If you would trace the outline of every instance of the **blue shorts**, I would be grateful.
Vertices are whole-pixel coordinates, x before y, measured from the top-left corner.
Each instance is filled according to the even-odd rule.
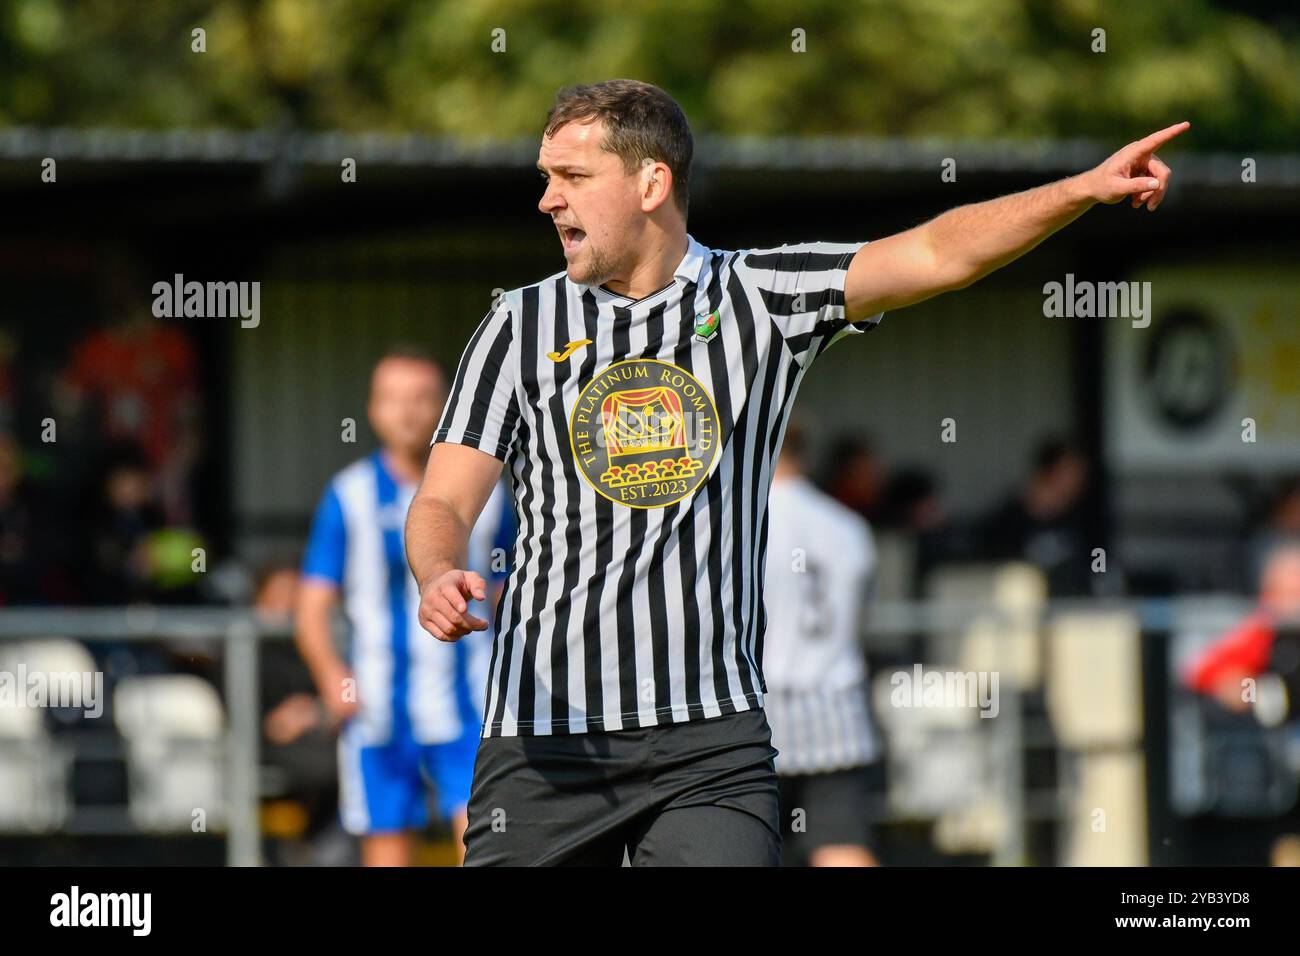
[[[457,740],[438,744],[419,744],[409,733],[397,736],[389,743],[376,746],[361,746],[353,727],[345,727],[339,739],[340,795],[340,817],[346,830],[355,836],[422,828],[429,822],[427,789],[431,783],[435,790],[438,814],[446,821],[468,804],[479,739],[476,729],[471,727]]]

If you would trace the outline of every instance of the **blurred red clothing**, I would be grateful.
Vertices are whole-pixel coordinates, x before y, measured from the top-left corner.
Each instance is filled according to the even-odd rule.
[[[91,334],[76,350],[67,373],[68,383],[92,394],[103,405],[105,434],[113,440],[129,440],[143,448],[155,468],[165,463],[176,437],[185,403],[193,395],[195,380],[195,354],[186,336],[162,324],[151,324],[145,331],[109,329]]]
[[[1264,611],[1257,611],[1210,646],[1195,662],[1188,677],[1188,683],[1196,691],[1209,694],[1224,680],[1237,680],[1244,676],[1256,676],[1268,668],[1276,633],[1272,618]]]

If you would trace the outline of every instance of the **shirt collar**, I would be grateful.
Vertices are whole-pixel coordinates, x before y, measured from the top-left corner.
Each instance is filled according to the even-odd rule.
[[[698,280],[707,256],[707,249],[687,233],[688,246],[685,255],[675,271],[674,276],[693,282]]]
[[[687,250],[674,272],[674,279],[682,279],[688,282],[697,282],[708,258],[708,249],[687,233]],[[582,287],[591,290],[604,297],[628,300],[627,296],[611,292],[600,285],[591,285]],[[662,289],[643,298],[638,303],[657,296],[671,286],[671,283]]]

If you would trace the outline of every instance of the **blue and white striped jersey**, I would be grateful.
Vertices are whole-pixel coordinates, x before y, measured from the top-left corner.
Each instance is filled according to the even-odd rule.
[[[484,697],[493,631],[475,632],[452,644],[439,641],[418,626],[418,587],[408,567],[403,540],[404,522],[417,485],[397,480],[379,451],[341,470],[329,483],[316,511],[303,564],[303,576],[330,582],[340,589],[343,609],[350,626],[349,659],[357,681],[359,731],[366,746],[376,746],[409,736],[421,744],[443,743],[481,730]],[[505,559],[514,537],[514,522],[502,487],[495,488],[471,535],[469,568],[483,575],[489,586],[505,576]],[[472,602],[470,612],[491,622],[492,616],[484,602]],[[493,549],[500,549],[494,570]]]

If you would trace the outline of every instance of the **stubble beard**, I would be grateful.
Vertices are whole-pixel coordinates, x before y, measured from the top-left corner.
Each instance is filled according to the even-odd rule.
[[[616,258],[608,254],[600,247],[593,245],[590,235],[587,236],[587,263],[579,274],[569,276],[575,284],[590,286],[602,285],[619,274],[620,266]]]

